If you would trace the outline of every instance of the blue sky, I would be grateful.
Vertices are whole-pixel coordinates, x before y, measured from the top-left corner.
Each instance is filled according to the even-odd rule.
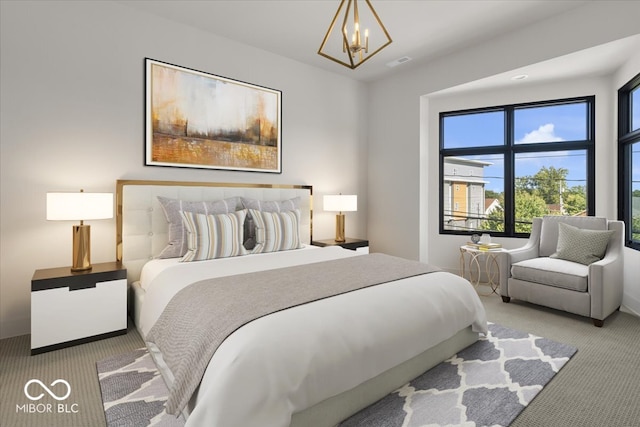
[[[587,139],[586,103],[516,109],[514,116],[514,137],[516,144],[525,144],[539,142],[557,142]],[[504,113],[500,111],[458,116],[445,117],[445,148],[472,147],[499,145],[504,144]],[[565,168],[569,171],[567,176],[568,186],[585,185],[586,171],[586,151],[575,152],[557,151],[556,152],[523,154],[516,158],[516,176],[524,176],[533,175],[543,167]],[[484,169],[484,175],[489,183],[486,188],[499,192],[503,192],[503,171],[504,166],[501,156],[486,155],[469,157],[494,163]]]

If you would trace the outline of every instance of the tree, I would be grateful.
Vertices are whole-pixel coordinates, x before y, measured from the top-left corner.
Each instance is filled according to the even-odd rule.
[[[565,213],[568,215],[576,215],[587,210],[586,195],[586,189],[582,186],[575,186],[570,188],[563,193],[563,201]]]
[[[636,216],[632,218],[631,229],[631,236],[632,240],[636,242],[640,242],[640,216]]]
[[[492,231],[503,232],[505,228],[504,227],[504,210],[501,204],[490,212],[486,219],[481,222],[479,229],[483,230]]]
[[[534,193],[537,188],[537,184],[533,176],[524,176],[520,177],[515,177],[515,191],[526,191],[530,193]]]
[[[521,190],[517,190],[515,197],[515,215],[516,219],[515,230],[518,233],[531,233],[531,222],[534,217],[540,217],[547,214],[547,205],[544,199],[537,195]]]
[[[546,204],[559,204],[561,191],[567,188],[566,181],[568,170],[564,168],[556,168],[553,166],[548,167],[544,166],[533,176],[535,187]]]
[[[520,233],[530,233],[532,218],[552,214],[577,215],[587,210],[586,189],[583,185],[567,188],[566,180],[568,169],[543,166],[535,175],[518,177],[515,181],[515,232]],[[498,199],[501,206],[489,213],[477,228],[483,230],[500,232],[504,231],[504,193],[499,193],[486,189],[484,197]],[[550,205],[559,205],[562,193],[562,213],[556,209],[550,212]],[[635,190],[634,195],[640,196],[640,190]]]
[[[632,214],[631,225],[631,232],[632,240],[636,242],[640,242],[640,216],[637,211]],[[632,199],[640,198],[640,190],[632,190]]]
[[[499,193],[495,191],[489,189],[485,189],[485,198],[492,199],[499,199],[503,197],[503,193]]]
[[[540,217],[547,214],[548,209],[544,200],[539,196],[531,193],[525,190],[516,190],[515,207],[516,218],[515,231],[518,233],[531,233],[531,222],[534,217]],[[491,212],[487,217],[480,225],[479,229],[483,230],[500,232],[504,231],[504,211],[501,205]]]

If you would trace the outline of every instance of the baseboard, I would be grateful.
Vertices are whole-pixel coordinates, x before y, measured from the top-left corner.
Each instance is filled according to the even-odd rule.
[[[23,317],[18,319],[2,319],[0,329],[0,339],[5,339],[30,334],[30,317]]]
[[[636,298],[632,297],[625,293],[623,297],[624,304],[620,307],[620,311],[633,315],[640,318],[640,301]]]
[[[92,336],[59,343],[31,349],[31,356],[68,347],[74,346],[117,336],[127,334],[127,328],[110,332]]]

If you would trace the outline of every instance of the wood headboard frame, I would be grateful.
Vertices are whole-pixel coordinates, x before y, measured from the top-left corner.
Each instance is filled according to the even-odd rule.
[[[312,237],[312,186],[304,185],[197,182],[138,180],[118,180],[116,184],[116,259],[124,264],[128,271],[128,279],[130,283],[137,281],[144,263],[158,255],[168,242],[168,225],[162,208],[156,196],[161,196],[193,201],[204,200],[217,200],[238,196],[263,200],[280,200],[301,197],[301,217],[300,232],[303,243],[310,244]]]

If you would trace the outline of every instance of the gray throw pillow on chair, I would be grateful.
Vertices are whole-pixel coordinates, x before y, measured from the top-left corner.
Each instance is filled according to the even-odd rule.
[[[607,230],[603,231],[595,230],[582,229],[560,222],[558,224],[558,242],[556,252],[549,257],[554,258],[558,258],[582,264],[587,265],[602,259],[605,254],[610,237],[614,234],[614,230]]]

